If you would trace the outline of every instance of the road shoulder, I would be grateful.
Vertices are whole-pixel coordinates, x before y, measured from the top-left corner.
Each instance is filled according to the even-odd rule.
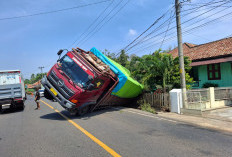
[[[130,112],[136,114],[143,116],[154,118],[161,120],[163,120],[175,123],[182,123],[189,124],[195,126],[201,127],[202,128],[209,129],[222,132],[231,134],[232,132],[232,122],[226,121],[222,119],[215,119],[207,117],[203,117],[191,115],[182,115],[174,113],[168,112],[159,112],[156,114],[151,113],[144,111],[132,108],[128,108],[118,107],[116,108],[119,109],[122,111]]]
[[[216,119],[209,118],[205,117],[201,117],[190,115],[181,115],[174,113],[166,112],[159,112],[158,115],[159,116],[161,117],[170,119],[186,123],[198,126],[204,128],[211,129],[224,132],[231,133],[232,133],[232,122]]]

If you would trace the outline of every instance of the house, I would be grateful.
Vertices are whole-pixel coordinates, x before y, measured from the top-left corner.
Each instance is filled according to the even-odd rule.
[[[219,40],[199,45],[192,44],[188,43],[183,43],[183,50],[184,56],[188,56],[192,61],[191,66],[192,66],[192,70],[190,75],[194,78],[194,81],[196,81],[195,85],[192,87],[198,88],[202,88],[202,86],[206,83],[212,83],[216,84],[220,87],[232,87],[232,37],[228,37],[230,38],[226,38]],[[174,58],[178,56],[178,48],[176,48],[169,52],[169,53],[173,55]]]

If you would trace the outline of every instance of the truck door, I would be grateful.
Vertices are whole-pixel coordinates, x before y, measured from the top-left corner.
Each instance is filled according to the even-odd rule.
[[[89,98],[92,100],[90,101],[94,101],[96,102],[99,97],[104,90],[105,89],[102,89],[103,86],[105,81],[102,79],[99,78],[95,79],[92,83],[94,86],[92,90],[88,90],[87,92],[89,96]]]

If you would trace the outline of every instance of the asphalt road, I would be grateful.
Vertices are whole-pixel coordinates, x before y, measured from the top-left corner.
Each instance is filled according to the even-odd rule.
[[[226,134],[220,132],[204,129],[174,121],[162,118],[157,115],[152,116],[143,112],[127,109],[112,108],[103,110],[96,111],[83,117],[70,116],[58,103],[42,99],[47,105],[41,102],[41,110],[34,110],[37,106],[30,96],[26,103],[26,107],[24,111],[7,112],[7,113],[0,115],[0,157],[76,157],[97,156],[101,157],[106,156],[111,156],[112,154],[130,157],[151,157],[155,156],[159,157],[178,156],[219,156],[232,157],[232,135]]]

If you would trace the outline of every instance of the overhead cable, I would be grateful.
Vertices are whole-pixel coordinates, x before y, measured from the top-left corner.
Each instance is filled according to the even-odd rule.
[[[16,16],[10,17],[0,18],[0,21],[6,20],[10,20],[15,19],[22,18],[35,16],[48,14],[60,12],[71,10],[80,8],[89,6],[98,4],[103,3],[110,1],[112,0],[103,0],[105,1],[94,2],[96,3],[91,3],[83,5],[79,5],[79,6],[72,7],[61,9],[50,11],[37,13],[25,15]]]

